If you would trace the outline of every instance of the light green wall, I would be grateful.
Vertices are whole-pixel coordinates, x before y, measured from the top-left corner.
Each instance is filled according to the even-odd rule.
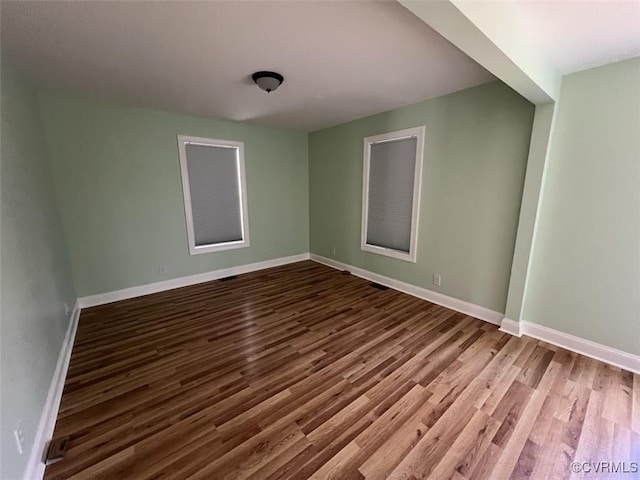
[[[525,299],[524,319],[635,354],[640,354],[640,58],[564,76],[553,134],[539,221],[533,250],[531,271]]]
[[[500,82],[491,83],[313,133],[309,136],[311,252],[480,305],[504,313],[534,110],[534,106]],[[411,127],[426,124],[425,147],[417,258],[417,264],[360,251],[363,143],[363,137]],[[434,272],[442,275],[442,287],[431,285]]]
[[[518,222],[518,227],[510,277],[505,315],[509,320],[520,321],[522,316],[522,310],[528,272],[530,271],[531,250],[535,233],[535,228],[539,213],[540,199],[542,194],[549,148],[549,144],[555,116],[555,103],[536,106],[529,150],[525,180]]]
[[[75,285],[79,296],[91,295],[218,269],[308,252],[308,154],[307,135],[225,121],[218,121],[152,110],[114,105],[61,94],[41,93],[40,100],[55,187],[59,197],[63,223],[69,249]],[[245,142],[245,155],[251,247],[189,257],[176,134],[240,141]],[[167,267],[167,275],[159,276],[160,266]]]
[[[1,406],[0,479],[22,479],[69,321],[64,310],[65,301],[73,308],[75,298],[47,160],[35,91],[19,77],[11,67],[3,62],[1,78],[1,111],[0,144],[1,210],[2,226],[0,236],[1,281],[0,324],[1,368]],[[23,421],[25,452],[19,456],[13,434],[20,421]]]

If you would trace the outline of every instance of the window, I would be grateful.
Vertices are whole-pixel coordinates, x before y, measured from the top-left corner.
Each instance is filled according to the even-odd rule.
[[[178,135],[178,143],[190,255],[245,247],[249,247],[249,237],[245,172],[244,163],[244,143],[193,137]]]
[[[361,248],[366,251],[412,262],[416,262],[416,247],[418,227],[418,218],[425,126],[364,138],[363,199]]]

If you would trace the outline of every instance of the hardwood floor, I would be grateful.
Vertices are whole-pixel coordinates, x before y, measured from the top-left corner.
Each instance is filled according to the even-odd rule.
[[[233,478],[396,479],[569,478],[572,462],[640,462],[640,376],[529,338],[516,338],[500,332],[496,326],[392,290],[378,290],[363,280],[309,261],[84,310],[81,316],[56,428],[56,436],[71,435],[66,459],[46,468],[46,479],[229,479]]]

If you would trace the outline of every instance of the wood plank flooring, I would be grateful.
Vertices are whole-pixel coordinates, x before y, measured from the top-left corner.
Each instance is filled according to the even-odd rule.
[[[572,462],[640,462],[640,376],[529,338],[516,338],[500,332],[496,326],[392,290],[378,290],[364,280],[308,261],[94,308],[82,311],[55,432],[72,438],[65,460],[47,467],[45,479],[368,479],[445,479],[570,478]]]

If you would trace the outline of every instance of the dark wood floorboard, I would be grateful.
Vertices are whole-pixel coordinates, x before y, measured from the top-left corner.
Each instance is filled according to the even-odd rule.
[[[640,462],[640,376],[529,338],[515,338],[482,321],[396,291],[375,289],[366,281],[309,261],[242,275],[230,281],[216,281],[88,309],[82,311],[54,435],[71,437],[66,459],[46,468],[46,479],[244,479],[471,479],[570,478],[572,462]]]

